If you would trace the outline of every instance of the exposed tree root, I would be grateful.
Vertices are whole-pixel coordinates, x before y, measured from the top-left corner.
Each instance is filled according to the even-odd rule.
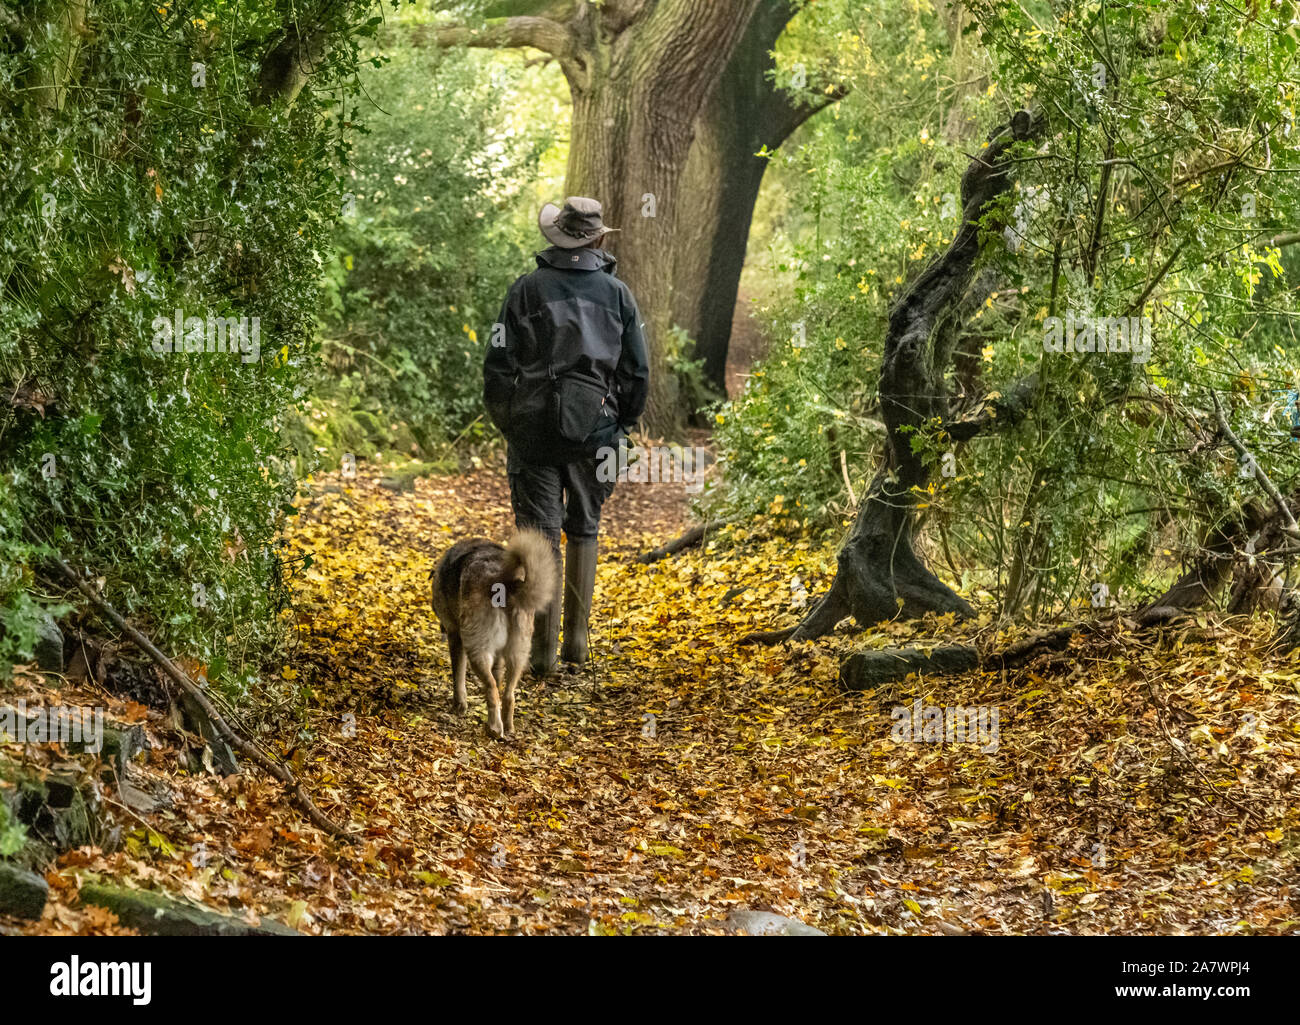
[[[356,842],[357,837],[325,815],[307,795],[289,767],[275,759],[252,740],[247,739],[230,727],[202,689],[196,684],[169,658],[165,655],[141,632],[130,624],[80,576],[51,549],[50,559],[68,581],[160,668],[203,712],[223,739],[286,787],[294,804],[314,824],[330,835],[345,842]],[[50,548],[30,530],[25,530],[32,542]]]
[[[717,532],[728,521],[711,521],[693,527],[674,540],[663,546],[638,555],[635,560],[639,564],[650,564],[700,544],[711,534]]]
[[[978,648],[972,645],[947,645],[928,652],[910,648],[854,653],[842,663],[839,678],[841,685],[850,690],[864,690],[901,679],[914,672],[930,675],[956,675],[976,671],[997,671],[1018,667],[1045,653],[1064,651],[1076,635],[1093,632],[1099,624],[1089,623],[1057,629],[1036,635],[981,658]]]

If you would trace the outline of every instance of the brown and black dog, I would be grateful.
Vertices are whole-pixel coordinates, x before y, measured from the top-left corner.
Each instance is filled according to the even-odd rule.
[[[461,715],[467,710],[466,671],[467,663],[483,683],[488,706],[488,732],[499,739],[512,732],[516,685],[528,663],[535,614],[551,602],[557,573],[551,543],[537,531],[521,530],[504,546],[482,538],[462,540],[444,554],[431,574],[433,609],[447,635],[454,681],[454,710]]]

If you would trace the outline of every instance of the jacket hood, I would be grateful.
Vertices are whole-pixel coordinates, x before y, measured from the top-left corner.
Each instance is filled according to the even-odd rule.
[[[535,255],[539,267],[548,266],[556,269],[592,271],[603,270],[613,273],[617,265],[616,257],[604,250],[587,248],[579,249],[564,249],[557,247],[551,247]]]

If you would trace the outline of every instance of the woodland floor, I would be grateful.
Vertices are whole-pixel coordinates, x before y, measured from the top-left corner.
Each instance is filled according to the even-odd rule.
[[[750,292],[742,286],[738,293],[733,315],[732,333],[729,341],[725,374],[725,386],[728,397],[738,396],[743,389],[752,368],[766,356],[769,344],[753,312],[753,298]]]
[[[621,485],[607,507],[590,672],[541,686],[524,679],[513,744],[487,738],[482,697],[471,684],[471,715],[453,716],[446,647],[429,609],[428,574],[441,551],[461,536],[506,537],[509,524],[504,472],[494,465],[459,477],[420,479],[411,493],[385,490],[376,477],[315,479],[293,530],[292,544],[314,560],[296,579],[295,647],[283,671],[284,705],[262,710],[262,737],[274,737],[324,811],[364,834],[357,846],[336,845],[280,800],[277,788],[250,767],[238,778],[183,774],[162,738],[149,764],[175,794],[172,810],[124,821],[130,835],[113,855],[89,847],[66,853],[48,872],[52,898],[41,923],[0,919],[0,932],[119,932],[111,915],[76,904],[76,889],[88,872],[170,891],[240,915],[267,915],[309,932],[713,932],[731,909],[773,910],[833,933],[1284,933],[1300,922],[1296,772],[1300,767],[1300,662],[1269,663],[1255,652],[1261,638],[1204,622],[1151,639],[1117,630],[1017,672],[907,682],[850,696],[836,686],[837,663],[849,650],[969,636],[986,625],[930,621],[769,649],[736,647],[747,630],[782,625],[830,581],[834,552],[805,541],[743,534],[642,567],[630,558],[681,533],[686,511],[682,487]],[[935,705],[998,705],[999,749],[892,741],[890,708],[920,697]],[[283,725],[298,686],[311,690],[300,733]],[[164,733],[157,716],[136,705],[116,710]]]

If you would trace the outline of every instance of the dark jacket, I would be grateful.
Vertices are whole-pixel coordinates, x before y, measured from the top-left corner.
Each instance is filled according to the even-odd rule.
[[[490,340],[484,367],[484,398],[489,415],[518,455],[530,462],[560,465],[594,455],[596,450],[632,430],[644,410],[648,392],[648,362],[639,311],[629,288],[614,275],[617,259],[603,250],[550,248],[536,255],[538,269],[518,279],[509,291]]]

